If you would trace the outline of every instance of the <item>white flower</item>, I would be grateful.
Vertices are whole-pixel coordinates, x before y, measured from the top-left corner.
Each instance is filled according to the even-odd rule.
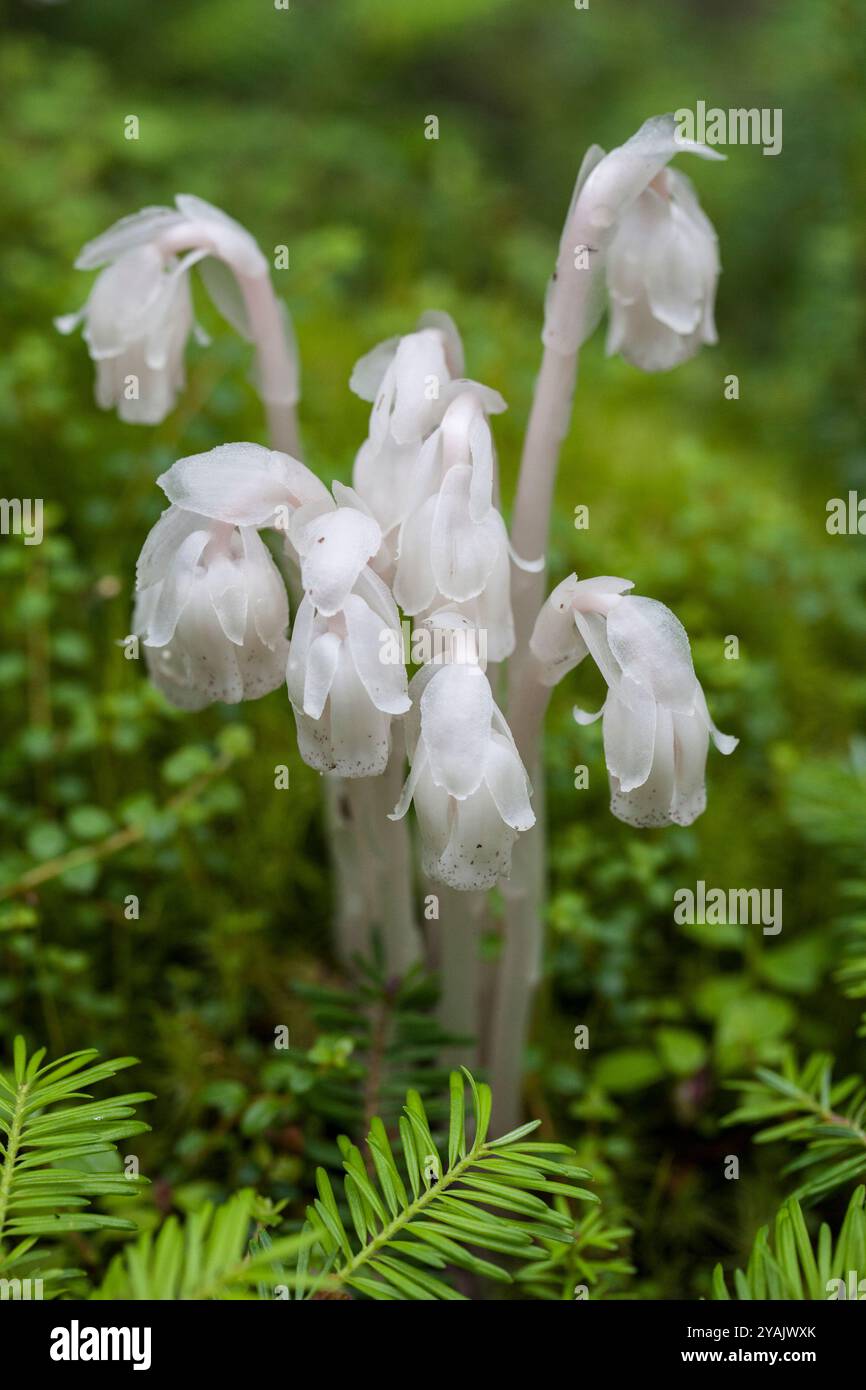
[[[563,230],[555,275],[548,289],[543,340],[558,353],[573,354],[596,328],[605,308],[605,275],[610,296],[611,321],[607,351],[618,352],[645,370],[666,370],[694,354],[702,342],[714,342],[713,306],[719,259],[714,233],[685,177],[665,170],[677,153],[689,153],[708,159],[724,159],[719,152],[680,137],[672,114],[648,119],[624,145],[608,152],[594,145],[584,158]]]
[[[578,582],[573,574],[553,591],[539,615],[530,644],[543,683],[552,685],[590,653],[608,684],[609,694],[601,711],[591,716],[575,708],[574,717],[581,724],[603,716],[605,756],[611,782],[613,814],[629,824],[641,827],[692,823],[706,807],[705,768],[710,736],[721,753],[730,754],[739,740],[716,730],[694,670],[688,637],[681,623],[666,606],[654,600],[623,592],[632,587],[630,581],[608,577]]]
[[[163,513],[146,540],[137,567],[137,596],[132,630],[141,636],[151,679],[174,705],[196,711],[215,701],[235,703],[267,694],[283,682],[288,651],[288,604],[282,580],[266,547],[253,527],[238,527],[171,506]]]
[[[627,361],[646,371],[667,371],[693,356],[701,345],[717,342],[713,311],[719,268],[717,237],[701,207],[687,177],[670,169],[662,171],[623,215],[607,255],[606,269],[610,303],[607,354],[620,353]]]
[[[134,423],[158,423],[171,411],[184,384],[184,352],[194,324],[188,272],[197,263],[206,286],[219,311],[244,335],[250,336],[245,301],[234,277],[239,276],[253,285],[269,274],[267,264],[252,235],[221,211],[191,195],[177,195],[176,209],[155,207],[123,219],[84,247],[75,264],[81,270],[103,267],[82,310],[54,320],[60,332],[69,333],[83,320],[83,335],[96,366],[96,401],[104,409],[115,407],[121,419]],[[296,382],[287,389],[296,395]]]
[[[391,750],[391,716],[404,714],[410,707],[404,665],[382,660],[387,637],[400,642],[399,615],[385,584],[366,566],[357,574],[352,591],[343,595],[340,607],[326,615],[306,592],[295,618],[286,678],[295,717],[301,756],[312,768],[346,777],[376,776],[385,771]]]
[[[494,702],[488,679],[476,664],[423,667],[410,684],[410,695],[419,702],[406,723],[411,770],[392,818],[402,818],[413,800],[421,829],[424,873],[459,890],[484,890],[510,874],[511,849],[518,834],[534,825],[529,781],[506,722]]]
[[[463,379],[464,355],[458,330],[448,314],[431,310],[421,316],[416,332],[382,342],[355,363],[349,387],[363,399],[373,402],[368,437],[356,455],[353,477],[354,486],[380,524],[385,536],[404,519],[412,488],[412,469],[423,441],[440,422],[453,397],[470,387],[481,394],[489,413],[506,408],[499,394]]]
[[[184,356],[187,340],[193,327],[193,313],[187,273],[196,255],[165,260],[156,247],[150,244],[129,249],[100,273],[81,312],[55,320],[61,332],[71,332],[83,318],[89,352],[96,365],[95,399],[102,409],[116,408],[121,419],[130,423],[158,424],[174,407],[176,397],[185,385]]]
[[[439,426],[425,441],[412,468],[407,512],[399,531],[394,587],[396,601],[410,615],[429,614],[446,605],[457,610],[486,630],[490,660],[503,660],[515,647],[510,597],[510,549],[505,523],[493,503],[495,461],[493,443],[483,400],[473,389],[463,391],[450,403]]]

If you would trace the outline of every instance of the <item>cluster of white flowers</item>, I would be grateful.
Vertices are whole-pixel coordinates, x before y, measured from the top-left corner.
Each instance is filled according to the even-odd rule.
[[[369,437],[358,453],[354,489],[335,483],[331,494],[305,464],[253,443],[230,444],[177,462],[158,480],[170,503],[147,539],[139,562],[134,630],[140,637],[153,680],[172,702],[187,710],[259,697],[287,682],[302,757],[312,768],[350,778],[381,775],[392,755],[392,723],[405,716],[405,741],[412,768],[396,814],[403,815],[414,797],[421,826],[427,872],[464,890],[488,887],[508,872],[513,839],[534,822],[526,773],[477,655],[482,645],[447,640],[468,629],[485,628],[488,654],[499,660],[513,649],[507,532],[493,501],[496,459],[486,412],[505,409],[499,394],[453,374],[463,366],[458,331],[445,315],[428,315],[417,332],[377,348],[357,365],[351,381],[373,397]],[[443,638],[435,657],[408,683],[405,665],[388,658],[402,635],[399,606],[420,625],[427,623]],[[259,530],[272,530],[303,591],[288,641],[288,603],[283,578]]]
[[[484,669],[515,651],[510,565],[540,571],[543,560],[515,555],[498,504],[497,461],[489,418],[506,408],[499,393],[465,377],[461,336],[446,313],[427,313],[414,331],[376,346],[356,364],[349,386],[372,406],[367,438],[356,455],[352,488],[335,483],[331,491],[297,458],[250,443],[229,444],[176,462],[158,481],[170,503],[146,540],[138,565],[134,621],[153,680],[171,702],[187,710],[257,698],[287,682],[302,757],[313,768],[348,778],[380,776],[403,745],[411,767],[394,819],[415,803],[427,873],[461,890],[488,888],[508,874],[514,839],[535,824],[527,773]],[[709,156],[703,147],[676,142],[670,118],[657,118],[610,156],[594,147],[584,161],[563,237],[546,315],[544,339],[554,353],[573,353],[598,320],[593,289],[603,265],[610,302],[608,348],[647,370],[666,369],[714,339],[713,304],[718,265],[715,237],[686,180],[665,167],[678,148]],[[217,307],[241,333],[256,340],[266,402],[290,406],[297,397],[297,369],[267,281],[268,267],[252,236],[226,215],[190,195],[178,195],[175,208],[151,208],[118,223],[80,253],[80,269],[102,268],[82,311],[56,321],[65,333],[80,323],[97,369],[96,400],[131,421],[158,422],[170,411],[183,384],[185,347],[194,326],[188,271],[196,264]],[[736,743],[713,728],[682,626],[662,604],[627,594],[628,580],[571,578],[556,588],[538,616],[530,645],[541,683],[551,685],[590,652],[610,687],[602,715],[614,814],[634,825],[688,824],[704,809],[704,770],[710,733],[724,753]],[[437,654],[408,682],[402,651],[401,611],[438,639]],[[289,605],[278,557],[280,548],[302,591],[289,640]],[[588,273],[574,253],[582,248],[593,256]]]

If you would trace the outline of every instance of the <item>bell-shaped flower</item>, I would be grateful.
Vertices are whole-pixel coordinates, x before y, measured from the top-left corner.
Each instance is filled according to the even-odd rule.
[[[238,527],[172,506],[165,511],[148,536],[139,558],[133,632],[140,635],[151,679],[173,704],[187,710],[198,710],[215,701],[234,703],[263,696],[283,683],[288,652],[288,605],[284,585],[270,554],[253,527]]]
[[[608,252],[605,271],[610,299],[607,355],[619,353],[629,362],[646,371],[667,371],[692,357],[702,344],[715,344],[714,301],[720,266],[716,235],[687,178],[676,170],[663,170],[624,213]]]
[[[644,370],[665,370],[693,355],[702,342],[714,342],[713,309],[718,260],[715,235],[685,177],[665,171],[672,157],[688,152],[706,159],[724,159],[718,151],[680,137],[672,114],[651,118],[623,145],[607,153],[597,145],[590,148],[582,164],[562,234],[555,274],[548,289],[543,340],[560,354],[573,354],[596,328],[605,308],[605,279],[610,297],[609,352],[619,352]]]
[[[177,195],[175,208],[151,207],[118,222],[82,249],[75,266],[81,270],[101,269],[83,309],[54,320],[60,332],[69,333],[83,322],[83,335],[97,370],[96,399],[101,408],[116,408],[121,419],[135,423],[158,423],[170,412],[184,383],[184,352],[194,324],[188,272],[198,263],[203,281],[218,310],[244,337],[251,337],[248,304],[261,299],[259,286],[268,274],[268,265],[253,237],[242,226],[215,207],[191,195]],[[283,324],[273,327],[274,350],[270,355],[280,366],[280,385],[268,381],[267,399],[282,397],[289,403],[297,399],[297,370]]]
[[[399,615],[387,587],[368,566],[358,573],[352,591],[344,595],[340,608],[327,615],[306,592],[295,618],[286,675],[288,690],[294,713],[301,756],[310,767],[350,778],[380,775],[385,770],[390,755],[392,718],[410,709],[402,650]]]
[[[574,715],[578,723],[588,723],[602,715],[605,755],[611,783],[611,810],[621,821],[640,827],[692,823],[706,807],[705,768],[710,736],[721,753],[730,754],[739,740],[719,732],[711,719],[703,691],[695,673],[687,633],[673,613],[658,601],[624,592],[632,587],[629,581],[606,577],[579,582],[573,575],[555,589],[540,612],[530,644],[542,683],[553,685],[590,652],[610,689],[601,711],[591,716],[575,708]]]
[[[426,665],[413,679],[408,693],[417,702],[405,724],[411,769],[392,819],[402,818],[414,800],[422,838],[422,861],[425,874],[458,890],[485,890],[509,875],[512,848],[517,835],[534,825],[529,781],[506,722],[496,705],[485,673],[475,664]]]
[[[494,505],[495,453],[484,400],[474,389],[463,390],[449,405],[438,428],[425,441],[413,467],[407,514],[400,528],[394,582],[394,597],[406,613],[416,616],[454,605],[478,626],[486,628],[490,660],[503,660],[515,647],[510,597],[510,558],[515,560],[502,516]]]
[[[193,313],[187,273],[197,254],[166,260],[154,245],[148,244],[129,249],[100,273],[82,310],[55,320],[60,331],[69,333],[83,320],[85,340],[96,367],[95,399],[102,409],[116,408],[121,419],[129,423],[158,424],[174,407],[176,397],[185,385],[184,356],[188,338],[193,328]]]

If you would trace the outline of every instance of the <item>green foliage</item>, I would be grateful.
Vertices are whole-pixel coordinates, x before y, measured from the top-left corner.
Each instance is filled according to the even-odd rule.
[[[712,1296],[714,1300],[820,1300],[850,1296],[852,1275],[854,1288],[866,1277],[866,1188],[859,1186],[852,1195],[842,1226],[835,1240],[828,1224],[821,1223],[816,1244],[811,1240],[799,1202],[792,1197],[777,1212],[772,1231],[765,1225],[758,1231],[746,1271],[737,1268],[732,1275],[732,1294],[721,1265],[717,1265],[713,1273]],[[840,1280],[843,1292],[830,1282]]]
[[[417,1089],[437,1116],[442,1088],[448,1084],[448,1071],[439,1064],[444,1049],[459,1042],[440,1027],[433,1011],[437,995],[437,983],[416,966],[402,979],[387,978],[382,962],[358,960],[353,980],[342,986],[296,983],[295,994],[309,1005],[318,1034],[314,1046],[308,1050],[290,1049],[268,1065],[266,1078],[274,1085],[290,1070],[297,1086],[306,1078],[305,1097],[309,1110],[349,1127],[354,1134],[377,1112],[387,1125],[399,1114],[407,1089]]]
[[[620,1246],[634,1234],[628,1226],[611,1223],[601,1209],[593,1209],[574,1224],[572,1241],[568,1244],[546,1242],[549,1252],[546,1259],[535,1260],[522,1267],[515,1276],[525,1294],[546,1301],[571,1301],[580,1297],[608,1298],[615,1297],[620,1287],[636,1272],[634,1266],[620,1254]],[[565,1198],[556,1197],[555,1204],[561,1212],[571,1213]]]
[[[634,833],[610,818],[598,729],[575,729],[569,709],[600,694],[584,668],[554,693],[545,744],[551,880],[544,993],[525,1070],[533,1109],[599,1179],[606,1205],[636,1226],[634,1293],[676,1299],[702,1293],[707,1246],[739,1245],[789,1191],[773,1145],[755,1146],[738,1184],[717,1178],[726,1079],[780,1069],[787,1044],[835,1056],[837,1076],[862,1071],[863,874],[865,555],[861,538],[825,536],[826,498],[863,486],[860,338],[866,266],[857,208],[864,200],[861,16],[851,3],[716,8],[710,28],[696,5],[593,6],[589,26],[571,5],[515,0],[427,6],[396,0],[341,0],[249,15],[232,0],[193,0],[152,9],[95,0],[89,5],[18,6],[0,55],[3,319],[0,417],[19,490],[46,498],[43,545],[0,537],[0,896],[0,990],[0,1039],[48,1037],[54,1056],[82,1046],[141,1056],[142,1086],[157,1093],[152,1133],[140,1136],[143,1170],[160,1176],[160,1208],[186,1212],[250,1186],[301,1214],[316,1166],[339,1167],[338,1128],[360,1138],[370,1112],[390,1123],[406,1085],[422,1090],[435,1124],[439,1069],[397,1053],[365,1101],[375,1003],[325,1016],[293,987],[334,988],[320,779],[298,760],[285,694],[189,717],[169,709],[118,645],[129,629],[134,559],[162,504],[152,480],[176,458],[231,439],[265,439],[259,405],[245,378],[251,350],[196,296],[213,345],[189,350],[187,391],[178,409],[156,430],[129,427],[93,407],[92,367],[82,344],[53,333],[52,316],[81,304],[92,281],[71,268],[79,247],[116,218],[189,189],[244,220],[265,250],[288,243],[292,267],[277,282],[295,317],[302,358],[304,449],[320,475],[347,480],[368,412],[346,389],[354,359],[432,305],[449,309],[463,328],[472,374],[502,390],[510,409],[495,424],[507,515],[538,356],[541,301],[579,157],[590,141],[615,145],[648,113],[691,103],[698,71],[708,99],[724,108],[752,103],[794,111],[779,160],[739,146],[723,165],[687,167],[719,235],[724,268],[717,311],[720,344],[676,372],[648,378],[603,353],[603,331],[583,350],[574,427],[565,442],[553,521],[551,574],[621,573],[674,608],[695,638],[695,661],[718,724],[742,737],[735,759],[710,758],[708,811],[691,829]],[[778,885],[785,897],[784,933],[672,923],[673,891],[700,878],[718,886]],[[237,737],[238,756],[178,807],[168,805]],[[435,1025],[420,995],[406,1009],[420,1014],[418,1046],[432,1045]],[[122,139],[121,112],[141,115],[141,140]],[[426,110],[440,113],[441,140],[422,139]],[[291,1056],[273,1051],[277,1024],[290,1026]],[[291,790],[274,792],[274,763],[289,764]],[[137,831],[116,853],[95,853],[112,835]],[[723,399],[726,372],[739,373],[740,400]],[[575,504],[590,506],[590,530],[573,530]],[[739,634],[740,659],[723,659],[724,634]],[[589,1025],[591,1048],[574,1050],[575,1024]],[[590,766],[589,788],[574,789],[574,764]],[[123,916],[127,895],[139,898],[139,918]]]
[[[725,1124],[770,1122],[755,1135],[755,1142],[766,1144],[782,1140],[805,1144],[805,1151],[785,1166],[783,1172],[805,1174],[793,1196],[814,1202],[839,1187],[866,1176],[866,1083],[857,1075],[833,1082],[833,1059],[825,1054],[815,1054],[799,1069],[792,1054],[787,1056],[781,1073],[758,1068],[755,1080],[736,1082],[744,1102],[724,1120]]]
[[[154,1098],[149,1092],[133,1092],[93,1101],[88,1090],[138,1062],[131,1056],[99,1063],[93,1050],[80,1051],[44,1065],[45,1048],[28,1055],[23,1037],[15,1038],[12,1077],[0,1076],[0,1270],[6,1276],[42,1258],[35,1241],[72,1232],[135,1230],[135,1222],[92,1210],[93,1199],[134,1197],[146,1180],[139,1176],[120,1172],[116,1142],[147,1132],[149,1125],[134,1118],[136,1105]],[[55,1278],[70,1271],[51,1271]]]
[[[447,1139],[437,1146],[420,1095],[410,1090],[399,1125],[402,1170],[381,1120],[375,1118],[366,1141],[370,1163],[367,1167],[359,1149],[345,1136],[340,1139],[345,1174],[340,1195],[348,1223],[326,1170],[317,1171],[318,1197],[307,1213],[307,1229],[316,1239],[297,1266],[295,1296],[303,1299],[350,1288],[374,1300],[459,1300],[465,1296],[431,1271],[454,1266],[484,1278],[510,1284],[511,1274],[475,1250],[523,1259],[545,1260],[544,1243],[571,1243],[573,1218],[544,1199],[563,1195],[594,1202],[599,1198],[573,1181],[590,1175],[565,1161],[572,1151],[563,1144],[526,1141],[539,1122],[531,1122],[495,1140],[487,1139],[491,1105],[490,1089],[466,1072],[472,1092],[471,1139],[468,1132],[463,1075],[451,1073]]]
[[[208,1202],[182,1222],[172,1215],[162,1225],[155,1238],[148,1231],[114,1258],[100,1287],[91,1297],[102,1300],[246,1300],[273,1296],[273,1286],[285,1277],[279,1261],[296,1258],[306,1239],[301,1236],[289,1236],[262,1244],[261,1232],[277,1218],[250,1189],[242,1189],[218,1209]],[[262,1223],[257,1231],[258,1247],[252,1250],[251,1224]]]

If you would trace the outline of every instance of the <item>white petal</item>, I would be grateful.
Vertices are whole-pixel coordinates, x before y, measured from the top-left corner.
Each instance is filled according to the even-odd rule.
[[[354,590],[373,610],[381,618],[384,625],[399,631],[400,625],[400,615],[389,588],[374,571],[367,567],[359,574]]]
[[[305,528],[301,554],[302,585],[317,608],[325,615],[331,616],[341,609],[367,561],[377,552],[381,544],[381,529],[372,518],[352,508],[340,508],[322,515]]]
[[[149,207],[117,221],[105,232],[84,246],[75,263],[76,269],[89,270],[117,259],[129,250],[155,240],[165,231],[178,225],[183,221],[183,217],[172,209],[165,207]]]
[[[659,704],[688,713],[694,710],[698,686],[692,661],[688,636],[683,626],[669,608],[655,600],[639,596],[625,595],[611,611],[607,620],[607,639],[612,653],[625,675],[651,692]]]
[[[470,514],[473,521],[478,522],[483,520],[493,504],[493,487],[495,466],[493,440],[488,422],[482,413],[478,413],[471,424],[469,432],[469,444],[472,462],[472,478],[470,488]]]
[[[207,518],[170,506],[161,515],[146,538],[136,566],[136,587],[140,590],[155,584],[164,578],[179,548],[192,533],[198,531],[210,532]]]
[[[411,758],[410,772],[405,780],[400,797],[393,811],[389,815],[390,820],[399,820],[404,818],[415,795],[423,774],[427,773],[427,779],[432,781],[429,777],[429,766],[426,750],[423,743],[418,746],[417,755]],[[447,802],[447,792],[443,794]]]
[[[152,618],[151,626],[145,637],[147,644],[154,647],[164,646],[172,639],[184,608],[190,600],[196,587],[199,561],[212,536],[211,531],[202,530],[194,532],[180,545],[163,581]],[[200,607],[211,606],[206,587],[203,582],[198,602]],[[212,622],[216,625],[216,617],[214,613]],[[200,576],[204,581],[204,570]]]
[[[510,872],[511,849],[517,833],[504,822],[487,787],[483,784],[469,799],[457,803],[448,844],[435,866],[436,876],[457,891],[482,891],[493,887],[501,877],[507,877]]]
[[[650,774],[642,784],[630,790],[624,790],[615,776],[611,775],[611,810],[616,817],[628,824],[641,828],[667,825],[672,822],[671,812],[674,801],[674,760],[672,715],[670,711],[658,706],[655,737]]]
[[[674,713],[672,717],[674,754],[674,789],[671,804],[671,821],[680,825],[690,825],[704,811],[706,804],[705,769],[709,742],[708,729],[698,714],[689,715]]]
[[[617,686],[621,678],[621,670],[611,651],[608,641],[606,620],[596,612],[585,613],[575,608],[574,619],[579,633],[609,687],[613,689]]]
[[[442,335],[448,368],[452,377],[458,378],[463,376],[465,369],[464,351],[459,331],[453,319],[448,313],[443,311],[429,310],[421,314],[418,323],[419,330],[428,328],[438,330]]]
[[[240,533],[244,555],[244,578],[249,601],[250,613],[255,630],[261,642],[272,649],[284,643],[289,620],[287,595],[282,577],[267,547],[253,528],[241,528]]]
[[[576,625],[572,600],[577,580],[573,573],[555,588],[540,609],[530,640],[530,650],[541,666],[539,677],[544,685],[553,686],[568,672],[578,665],[587,654],[588,649]]]
[[[350,594],[345,600],[343,611],[347,629],[349,646],[355,667],[371,701],[382,712],[397,715],[405,713],[411,705],[407,692],[407,678],[403,664],[390,663],[382,660],[384,639],[391,636],[392,629],[383,626],[381,619],[358,595]]]
[[[385,770],[390,752],[390,716],[384,714],[373,705],[358,675],[347,644],[342,642],[339,660],[329,697],[333,770],[343,777],[377,776]]]
[[[698,682],[695,710],[705,724],[718,751],[725,755],[731,754],[738,745],[739,739],[735,736],[722,733],[715,725],[710,715],[703,689]]]
[[[307,654],[304,687],[303,712],[312,719],[319,719],[322,714],[332,686],[340,657],[342,643],[340,638],[335,632],[325,632],[314,640],[310,646]]]
[[[207,292],[216,309],[244,340],[251,341],[252,337],[247,307],[235,275],[224,261],[210,255],[199,262],[199,274]]]
[[[401,338],[397,335],[378,344],[355,363],[349,382],[350,390],[361,399],[373,403],[380,389],[386,372],[393,360]]]
[[[431,562],[437,588],[446,597],[459,602],[475,597],[483,590],[503,546],[507,544],[502,518],[491,508],[482,522],[473,522],[470,513],[470,493],[473,468],[466,465],[449,469],[440,491],[431,534]]]
[[[431,773],[436,784],[444,787],[452,795],[462,800],[476,790],[482,781],[493,712],[493,700],[488,680],[478,666],[442,666],[429,682],[420,699],[422,736],[430,761]]]
[[[304,692],[307,663],[310,649],[315,639],[327,630],[326,622],[317,616],[315,608],[308,598],[304,595],[295,615],[287,664],[287,683],[289,696],[294,705],[302,709],[304,702]]]
[[[218,446],[208,452],[183,458],[156,480],[172,502],[185,509],[243,526],[260,526],[273,524],[276,507],[292,509],[311,501],[329,502],[328,490],[304,465],[287,455],[256,444],[243,442]]]
[[[608,770],[619,783],[622,791],[627,792],[643,784],[649,777],[653,762],[657,723],[660,717],[656,703],[649,693],[634,701],[631,709],[612,693],[605,702],[603,720],[605,758]]]
[[[512,745],[501,734],[493,733],[488,748],[485,766],[484,779],[501,817],[509,826],[518,831],[527,831],[536,821],[530,803],[529,784],[523,764]]]
[[[434,495],[417,510],[407,517],[400,529],[398,557],[393,590],[396,601],[406,614],[414,615],[426,609],[433,603],[436,592],[436,582],[433,571],[431,553],[432,533],[439,497]]]
[[[242,646],[247,626],[248,608],[248,597],[242,567],[225,555],[216,555],[207,566],[207,582],[215,612],[225,636],[236,645]]]
[[[450,380],[441,333],[434,330],[424,330],[402,337],[394,361],[395,393],[390,423],[390,432],[397,443],[419,442],[438,423],[442,413],[440,398],[442,386]]]

